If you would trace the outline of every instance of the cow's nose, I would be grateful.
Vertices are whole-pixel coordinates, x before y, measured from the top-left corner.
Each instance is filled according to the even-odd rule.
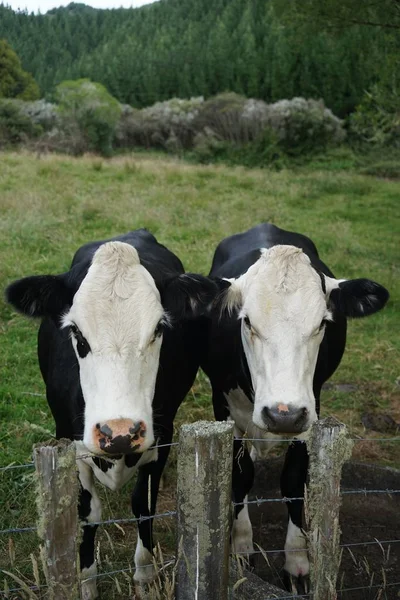
[[[114,419],[101,423],[97,423],[93,429],[93,435],[97,447],[108,454],[131,454],[135,452],[140,452],[145,441],[146,433],[146,424],[142,421],[135,422],[129,419]]]
[[[304,431],[308,428],[308,410],[304,407],[299,408],[281,403],[270,408],[265,406],[262,410],[262,418],[269,431],[276,433],[300,433]]]

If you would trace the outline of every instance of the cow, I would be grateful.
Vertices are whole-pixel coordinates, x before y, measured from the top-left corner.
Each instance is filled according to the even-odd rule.
[[[144,228],[111,239],[86,244],[76,252],[69,271],[59,275],[43,275],[27,277],[13,283],[7,288],[6,298],[16,310],[28,316],[42,318],[38,336],[38,353],[40,369],[46,386],[46,396],[55,421],[57,438],[68,438],[76,442],[78,474],[80,483],[79,515],[84,524],[80,553],[82,576],[82,598],[92,600],[98,597],[95,576],[97,572],[94,551],[96,525],[89,525],[101,520],[101,506],[94,484],[95,478],[112,490],[117,490],[139,471],[132,497],[132,511],[136,518],[154,516],[160,478],[168,456],[173,433],[173,421],[178,408],[192,385],[199,366],[203,334],[202,315],[212,301],[215,285],[205,277],[185,273],[181,261]],[[135,555],[135,580],[142,584],[154,579],[152,518],[138,522],[138,537]]]
[[[308,456],[304,440],[313,422],[319,417],[321,387],[338,367],[345,349],[346,335],[346,318],[363,317],[379,311],[389,298],[385,287],[367,279],[337,279],[321,260],[313,242],[304,235],[283,230],[271,224],[263,223],[245,232],[223,239],[215,251],[210,274],[219,284],[221,291],[209,318],[208,344],[200,365],[211,381],[214,412],[217,420],[234,419],[236,438],[249,437],[264,441],[285,437],[290,441],[281,477],[281,492],[284,497],[302,498],[307,474]],[[268,443],[254,441],[251,455],[242,440],[234,439],[233,492],[235,511],[231,538],[234,552],[250,555],[253,551],[252,530],[247,508],[247,496],[254,481],[253,451],[261,455]],[[284,573],[287,586],[295,593],[307,593],[309,568],[305,538],[302,528],[302,500],[288,502],[288,526],[286,539]]]

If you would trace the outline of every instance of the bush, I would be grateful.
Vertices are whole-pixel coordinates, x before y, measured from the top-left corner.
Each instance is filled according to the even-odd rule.
[[[172,152],[178,152],[192,147],[195,133],[193,123],[204,101],[202,97],[186,100],[174,98],[168,101],[157,103],[150,107],[138,111],[124,105],[117,131],[117,143],[121,146],[128,147],[143,146],[147,148],[156,147]]]
[[[265,118],[265,126],[270,127],[275,133],[281,147],[289,154],[294,155],[317,150],[324,149],[330,145],[340,144],[345,138],[345,132],[343,128],[343,121],[336,117],[330,110],[326,108],[322,100],[317,101],[312,99],[294,98],[290,100],[282,100],[268,106],[267,114]]]
[[[21,111],[21,102],[10,100],[0,100],[0,148],[21,143],[38,136],[42,132],[42,128],[38,125],[33,123],[29,117]]]
[[[101,84],[95,83],[87,79],[81,79],[76,81],[65,81],[57,86],[57,98],[59,105],[60,127],[67,135],[70,129],[78,128],[84,140],[84,151],[91,151],[98,152],[105,156],[112,155],[112,144],[116,129],[121,113],[121,105],[108,92]]]
[[[244,97],[234,93],[224,93],[208,100],[204,103],[194,121],[194,125],[197,135],[197,141],[202,139],[202,136],[212,139],[240,144],[249,142],[251,138],[246,126],[248,122],[242,123],[242,116],[246,100]]]
[[[392,146],[400,148],[400,97],[395,91],[375,85],[370,91],[365,93],[363,100],[356,110],[349,118],[349,130],[352,140],[378,146]]]
[[[58,119],[57,105],[47,102],[43,99],[41,100],[26,102],[20,102],[20,109],[22,113],[29,117],[29,118],[34,124],[42,127],[44,131],[48,131],[56,127]]]

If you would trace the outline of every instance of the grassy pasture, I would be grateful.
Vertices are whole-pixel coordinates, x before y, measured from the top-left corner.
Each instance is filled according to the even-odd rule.
[[[311,237],[318,247],[321,257],[339,278],[368,277],[385,285],[392,294],[388,307],[378,315],[350,323],[345,357],[333,380],[334,384],[347,383],[356,387],[349,393],[333,387],[325,391],[322,400],[322,415],[334,414],[348,424],[354,434],[370,437],[372,441],[356,446],[356,457],[385,464],[399,464],[400,444],[373,441],[390,434],[364,432],[360,417],[364,412],[387,413],[400,423],[399,386],[400,365],[398,328],[399,276],[400,185],[398,181],[357,174],[351,170],[303,167],[278,172],[221,166],[197,166],[163,156],[139,154],[104,161],[90,156],[78,159],[52,155],[39,159],[30,154],[0,154],[0,282],[2,290],[12,280],[26,275],[62,272],[68,269],[74,252],[82,243],[115,235],[139,227],[146,227],[182,259],[187,270],[208,273],[216,244],[225,236],[244,230],[262,221],[270,221],[284,228],[299,231]],[[54,429],[36,359],[36,324],[16,314],[0,299],[1,362],[0,366],[0,466],[29,462],[32,444],[49,438]],[[0,471],[0,528],[31,526],[35,517],[32,501],[33,478],[31,471]],[[133,556],[134,528],[125,527],[99,536],[104,570],[124,566]],[[11,542],[0,535],[0,567],[29,576],[32,571],[29,553],[35,549],[35,537],[19,533]],[[212,417],[206,378],[201,373],[179,413],[177,423]],[[129,516],[129,485],[118,497],[103,491],[104,517]],[[173,507],[173,455],[166,486],[161,499],[161,510]],[[161,521],[155,525],[168,545],[173,539],[173,524]]]

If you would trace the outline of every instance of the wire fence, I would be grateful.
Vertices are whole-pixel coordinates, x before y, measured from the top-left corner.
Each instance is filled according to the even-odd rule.
[[[170,510],[147,516],[100,520],[89,524],[92,525],[118,525],[134,523],[140,523],[147,520],[177,517],[177,510]],[[389,539],[381,540],[374,538],[358,542],[346,543],[339,546],[343,549],[360,548],[368,546],[389,547],[400,543],[400,539]],[[400,494],[400,489],[383,488],[379,489],[357,488],[359,489],[343,489],[340,494],[344,496],[353,495],[361,495],[384,494],[390,496]],[[337,593],[346,594],[357,591],[370,590],[375,590],[400,587],[400,581],[396,582],[384,582],[379,584],[337,589]],[[294,501],[303,501],[304,497],[258,497],[246,501],[246,504],[258,506],[267,503],[288,503]],[[25,527],[11,527],[0,530],[0,536],[11,535],[35,532],[38,528],[33,525]],[[130,567],[105,571],[87,578],[87,580],[109,577],[124,573],[132,573],[134,568]],[[400,436],[391,437],[375,438],[356,437],[350,438],[355,442],[385,442],[394,443],[400,441]],[[19,465],[11,464],[0,468],[0,474],[15,471],[29,470],[34,468],[34,463],[31,462]],[[25,585],[27,586],[7,589],[7,594],[14,594],[28,589],[34,592],[38,592],[47,587],[46,585]],[[276,549],[265,549],[255,550],[253,554],[263,555],[280,554],[286,551],[283,547]],[[245,437],[235,439],[244,442],[259,442],[272,443],[264,438],[251,438]],[[291,595],[281,596],[282,600],[294,600],[298,598],[311,598],[310,594]],[[148,452],[164,447],[177,447],[179,442],[173,442],[169,444],[156,445],[148,450]],[[88,453],[83,455],[78,455],[76,460],[95,458],[94,454]],[[175,564],[176,559],[173,557],[163,564],[163,569]],[[271,442],[293,443],[293,439],[277,438]],[[232,502],[232,507],[237,506],[242,503]],[[293,549],[285,552],[299,552],[299,550]],[[112,463],[113,459],[101,457]],[[149,564],[144,566],[153,566]]]

